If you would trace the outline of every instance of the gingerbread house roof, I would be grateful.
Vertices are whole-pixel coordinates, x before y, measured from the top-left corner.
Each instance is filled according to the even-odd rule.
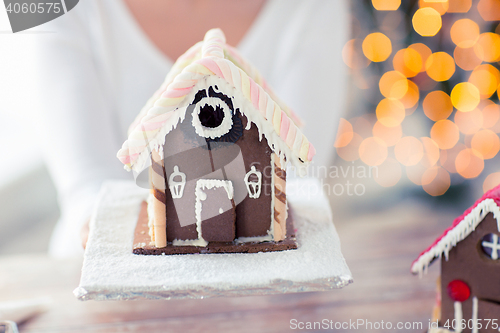
[[[450,227],[444,231],[442,235],[436,239],[432,245],[420,254],[416,260],[412,263],[411,270],[412,273],[421,275],[436,258],[441,258],[444,253],[446,261],[448,258],[449,251],[474,231],[476,227],[480,224],[488,213],[492,213],[497,221],[497,227],[500,232],[500,185],[487,192],[460,216],[455,219]]]
[[[273,152],[290,161],[302,171],[315,154],[315,149],[299,129],[300,120],[288,107],[277,98],[256,69],[243,59],[236,50],[226,44],[223,32],[219,29],[211,29],[205,36],[204,41],[196,44],[177,60],[161,87],[147,102],[129,129],[129,135],[117,155],[127,170],[139,171],[143,169],[149,156],[150,150],[158,150],[162,155],[162,148],[166,135],[184,119],[187,107],[193,99],[198,84],[202,79],[210,77],[222,83],[235,94],[239,95],[244,104],[240,110],[248,119],[248,127],[254,122],[261,136],[265,135]]]

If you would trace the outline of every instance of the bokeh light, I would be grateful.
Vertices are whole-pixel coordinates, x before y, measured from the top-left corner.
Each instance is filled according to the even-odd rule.
[[[381,100],[377,106],[376,111],[376,115],[379,122],[388,127],[392,127],[397,126],[401,124],[405,117],[405,110],[404,106],[400,101],[392,99],[384,98],[386,99]]]
[[[445,120],[440,120],[435,123],[432,127],[430,133],[432,140],[438,145],[440,149],[449,149],[453,147],[458,142],[459,138],[459,130],[456,124],[451,121],[447,119],[443,119]]]
[[[419,52],[411,48],[403,49],[398,51],[395,55],[393,59],[393,66],[395,70],[401,73],[406,77],[410,78],[415,76],[422,70],[423,64],[422,58]]]
[[[482,110],[483,124],[483,128],[492,129],[495,133],[500,133],[500,131],[498,131],[494,130],[498,127],[500,118],[500,106],[492,102],[491,103],[491,104],[484,106]]]
[[[500,60],[500,36],[494,33],[486,32],[488,33],[482,33],[479,37],[477,41],[474,45],[474,50],[476,54],[482,61],[489,62],[494,62]]]
[[[436,174],[432,181],[427,184],[423,184],[422,187],[426,192],[432,196],[438,196],[442,195],[449,189],[451,182],[450,175],[445,169],[440,167],[436,167]]]
[[[470,9],[472,5],[472,0],[452,0],[447,3],[449,3],[449,7],[447,11],[449,13],[467,13]]]
[[[457,83],[453,89],[450,95],[453,106],[457,109],[463,112],[467,112],[471,111],[475,109],[479,103],[480,99],[480,94],[478,88],[472,84],[468,82]]]
[[[384,73],[381,78],[379,82],[379,87],[380,91],[384,97],[398,99],[402,98],[408,90],[408,81],[404,75],[397,71],[389,71]]]
[[[394,151],[396,159],[402,164],[406,166],[410,166],[415,165],[420,162],[424,154],[424,150],[423,145],[420,140],[414,137],[409,136],[401,138],[395,146]]]
[[[470,148],[466,148],[459,152],[457,156],[455,162],[456,169],[458,174],[467,179],[474,178],[478,176],[482,172],[484,168],[484,161],[481,155],[476,151]]]
[[[342,147],[336,148],[337,155],[341,158],[346,161],[354,161],[358,159],[359,157],[358,149],[363,139],[359,134],[355,133],[353,133],[353,137],[349,144],[344,147]]]
[[[372,0],[372,4],[374,8],[380,11],[393,11],[398,9],[401,4],[401,0]]]
[[[361,41],[357,39],[350,39],[344,46],[342,52],[342,57],[345,64],[349,67],[353,69],[358,69],[365,68],[372,62],[363,55],[362,49],[361,45],[363,45]]]
[[[484,193],[492,189],[500,184],[500,172],[495,172],[490,174],[485,178],[485,179],[483,183],[483,191]]]
[[[500,148],[500,140],[496,133],[488,129],[482,129],[473,135],[471,142],[471,148],[477,152],[481,155],[483,159],[490,159],[496,156]]]
[[[455,165],[456,156],[463,150],[467,148],[464,144],[459,142],[453,148],[446,150],[440,150],[440,155],[439,164],[449,172],[452,173],[457,173],[457,171]]]
[[[385,142],[388,147],[393,146],[401,139],[402,135],[402,127],[399,125],[391,127],[387,127],[380,122],[378,120],[373,127],[373,136],[379,138]]]
[[[481,112],[479,109],[475,109],[469,112],[464,112],[456,111],[454,118],[455,123],[458,127],[460,132],[465,134],[470,135],[474,134],[482,128],[483,124],[483,117]]]
[[[437,52],[430,55],[427,60],[425,64],[426,72],[430,78],[438,82],[449,80],[455,72],[455,63],[453,59],[450,55],[445,52]]]
[[[440,151],[438,146],[436,142],[430,138],[428,137],[422,137],[420,139],[423,145],[424,153],[422,158],[420,162],[423,166],[429,168],[435,165],[439,161],[440,155]]]
[[[347,146],[351,141],[353,137],[354,131],[353,133],[353,128],[349,121],[343,118],[340,118],[336,139],[333,146],[338,148]]]
[[[475,44],[479,37],[480,31],[478,24],[473,21],[469,19],[458,19],[452,26],[450,32],[451,38],[454,43],[458,46],[462,48],[466,48],[471,47]]]
[[[435,9],[431,7],[425,7],[417,10],[413,16],[412,23],[415,31],[422,36],[433,36],[437,34],[441,28],[442,24],[441,14]]]
[[[418,86],[413,82],[409,80],[407,81],[408,85],[408,89],[406,93],[400,100],[402,103],[405,109],[410,109],[415,108],[419,100],[420,95]]]
[[[471,71],[482,63],[482,59],[484,55],[481,48],[481,55],[479,58],[475,52],[479,52],[472,46],[467,48],[464,48],[457,46],[454,51],[454,58],[457,66],[467,71]]]
[[[480,0],[477,6],[477,8],[482,18],[486,21],[495,21],[500,20],[500,2],[497,0]]]
[[[359,156],[362,161],[366,164],[370,166],[377,166],[383,163],[387,157],[388,153],[387,147],[384,141],[379,138],[375,137],[371,137],[364,139],[361,143],[359,147]]]
[[[419,0],[419,7],[422,8],[431,8],[437,11],[439,15],[444,15],[447,11],[449,7],[449,3],[447,2],[450,0],[442,1],[438,1],[440,0],[435,1],[425,0]]]
[[[499,83],[496,76],[495,76],[494,72],[490,71],[486,69],[476,68],[471,74],[469,78],[468,82],[472,83],[478,89],[480,94],[480,98],[490,98],[497,89]]]
[[[451,185],[451,173],[454,184],[477,177],[485,170],[485,164],[500,158],[500,106],[498,100],[500,93],[500,23],[500,0],[418,0],[418,7],[398,0],[373,0],[367,3],[352,2],[353,8],[371,16],[353,16],[352,38],[344,46],[342,53],[343,60],[350,69],[353,86],[356,90],[352,109],[358,117],[340,120],[335,145],[338,156],[347,161],[357,160],[369,166],[376,166],[380,177],[374,177],[375,182],[383,187],[390,187],[400,183],[403,167],[409,180],[424,189],[431,196],[443,195]],[[500,183],[500,171],[487,176],[483,185],[485,189],[494,182]],[[369,3],[378,13],[368,12],[365,8]]]
[[[425,97],[422,106],[425,114],[430,120],[437,121],[445,119],[449,117],[453,111],[453,106],[449,95],[442,91],[438,90],[431,92]]]
[[[408,49],[412,49],[418,52],[421,58],[422,62],[422,66],[420,70],[421,72],[425,71],[425,67],[424,64],[425,64],[428,58],[432,53],[431,49],[426,45],[422,43],[415,43],[408,46]]]
[[[374,62],[380,62],[384,61],[389,57],[392,52],[392,44],[390,39],[385,35],[379,32],[375,32],[377,33],[372,33],[365,37],[363,41],[362,46],[363,54],[370,60]]]

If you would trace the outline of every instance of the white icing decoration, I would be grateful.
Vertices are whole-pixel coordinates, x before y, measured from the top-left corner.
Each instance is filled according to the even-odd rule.
[[[472,333],[478,333],[478,324],[477,326],[478,320],[478,301],[477,297],[473,297],[472,302],[473,306],[472,311],[472,320],[473,322]]]
[[[471,233],[472,233],[479,224],[485,218],[488,213],[493,213],[494,218],[497,220],[497,228],[500,233],[500,209],[493,199],[488,198],[479,203],[476,207],[472,209],[470,213],[465,216],[462,221],[437,242],[434,246],[418,257],[418,258],[413,264],[411,270],[414,273],[419,273],[420,278],[426,272],[430,263],[432,262],[434,258],[441,258],[443,253],[447,261],[449,252],[459,242],[466,238]]]
[[[138,174],[144,169],[149,159],[150,150],[158,150],[161,158],[163,158],[163,147],[166,135],[185,119],[187,107],[194,98],[195,94],[201,89],[207,89],[211,86],[217,85],[220,91],[224,91],[225,94],[232,97],[234,105],[237,105],[241,113],[247,117],[247,119],[255,124],[259,132],[265,136],[272,151],[279,156],[282,168],[286,168],[285,159],[293,164],[297,169],[299,176],[305,176],[307,172],[308,161],[300,161],[298,156],[294,154],[283,139],[275,132],[271,116],[267,119],[263,117],[250,101],[245,98],[242,92],[229,83],[225,79],[212,75],[205,75],[186,71],[178,75],[179,80],[198,80],[190,93],[186,95],[182,102],[178,104],[176,109],[172,111],[165,111],[168,107],[157,105],[153,106],[148,112],[147,116],[161,115],[168,118],[157,133],[150,140],[146,148],[141,152],[131,168],[126,165],[123,167],[127,170],[133,170]],[[145,132],[141,132],[135,134],[131,133],[125,147],[133,148],[131,139],[138,140],[137,145],[141,145],[144,141],[139,141],[144,139]],[[241,81],[239,71],[232,71],[233,77],[233,81],[241,86]],[[302,135],[301,131],[297,129],[297,135]],[[142,137],[134,137],[134,135],[140,136]]]
[[[455,331],[456,333],[460,333],[462,332],[462,328],[461,325],[463,317],[462,308],[461,302],[455,301],[454,304],[454,313],[455,327]]]
[[[172,196],[172,198],[182,198],[186,182],[186,175],[182,172],[180,172],[178,167],[176,164],[174,167],[174,172],[170,175],[169,180],[169,186]],[[175,181],[177,180],[173,179],[180,176],[181,180],[179,181]]]
[[[244,180],[250,199],[251,198],[255,199],[260,197],[262,184],[262,176],[261,172],[256,170],[254,165],[253,167],[253,164],[250,171],[245,175]],[[252,174],[257,176],[257,181],[250,181],[249,178]]]
[[[224,212],[223,208],[219,208],[219,214],[222,214]]]
[[[497,260],[498,258],[498,252],[500,249],[500,244],[498,244],[498,237],[496,234],[492,234],[492,242],[484,241],[482,242],[482,246],[491,248],[492,252],[491,255],[491,259],[493,260]]]
[[[171,243],[175,246],[181,246],[179,245],[189,246],[199,246],[204,247],[208,245],[208,242],[203,239],[201,225],[202,221],[201,219],[202,203],[207,197],[205,192],[203,192],[203,189],[210,189],[214,187],[222,187],[225,189],[229,199],[232,200],[234,192],[232,182],[228,180],[206,179],[200,179],[196,181],[195,196],[195,208],[196,224],[196,228],[198,235],[198,239],[192,240],[175,240]]]
[[[271,223],[270,228],[268,231],[268,233],[272,238],[274,241],[274,218],[275,198],[275,159],[276,155],[272,153],[271,158],[271,163],[270,161],[271,169],[271,214],[270,219],[271,217]]]
[[[200,100],[196,105],[193,111],[192,116],[192,124],[194,127],[197,134],[205,138],[209,138],[213,139],[221,137],[226,134],[230,131],[233,125],[232,116],[231,112],[229,108],[224,101],[218,98],[210,97],[205,97]],[[222,122],[218,127],[212,128],[203,126],[198,116],[201,110],[205,105],[209,105],[213,107],[214,111],[219,106],[223,111],[224,115]]]

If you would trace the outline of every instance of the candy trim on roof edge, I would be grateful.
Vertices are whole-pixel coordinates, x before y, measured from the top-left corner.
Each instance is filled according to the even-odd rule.
[[[429,265],[437,258],[441,258],[443,253],[448,261],[449,251],[474,231],[476,227],[480,224],[488,213],[493,213],[494,217],[497,221],[497,228],[500,233],[500,186],[498,186],[487,192],[460,216],[456,218],[451,226],[445,230],[443,234],[435,240],[433,244],[419,255],[417,259],[411,264],[411,272],[420,276],[427,271]]]
[[[141,156],[148,153],[147,148],[161,149],[157,135],[162,131],[166,135],[184,118],[185,108],[181,110],[181,106],[187,106],[191,100],[186,101],[192,93],[193,89],[203,77],[211,76],[221,78],[242,93],[252,107],[248,109],[261,116],[270,126],[258,130],[265,134],[268,139],[277,135],[285,144],[286,149],[277,149],[284,145],[273,145],[271,139],[269,142],[272,150],[281,156],[294,157],[290,159],[294,165],[299,167],[310,162],[316,151],[295,124],[263,87],[257,84],[247,73],[232,62],[224,58],[225,36],[219,28],[208,31],[203,42],[197,44],[180,57],[176,63],[185,64],[187,59],[199,51],[200,45],[202,57],[190,63],[179,72],[181,65],[170,72],[162,86],[166,86],[166,90],[154,101],[155,95],[150,99],[133,124],[134,128],[130,131],[128,140],[125,141],[117,156],[125,165],[125,169],[134,169],[142,167],[142,163],[137,167],[136,162],[145,162],[145,157]],[[249,70],[256,72],[253,68],[249,67]],[[246,114],[249,119],[254,117]],[[166,125],[166,130],[160,130]],[[145,109],[152,103],[152,107]],[[141,123],[136,123],[139,118]]]

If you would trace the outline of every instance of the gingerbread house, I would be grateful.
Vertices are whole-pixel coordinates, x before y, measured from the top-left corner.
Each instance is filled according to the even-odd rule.
[[[440,328],[433,331],[438,332],[498,332],[500,323],[500,258],[500,185],[484,195],[462,215],[455,219],[452,225],[427,249],[421,253],[411,266],[412,273],[422,275],[434,260],[441,258],[441,276],[438,285],[438,293],[437,302],[433,316],[433,320],[438,320]]]
[[[281,250],[295,247],[288,211],[285,164],[289,161],[302,175],[316,151],[299,129],[300,120],[275,95],[255,68],[245,61],[236,50],[226,44],[224,35],[219,28],[207,32],[203,42],[196,44],[177,60],[162,86],[148,102],[130,128],[128,138],[117,155],[127,169],[135,171],[136,179],[146,178],[151,190],[147,205],[149,242],[140,236],[144,232],[139,222],[133,253],[150,254],[166,254],[228,252],[251,252]]]

